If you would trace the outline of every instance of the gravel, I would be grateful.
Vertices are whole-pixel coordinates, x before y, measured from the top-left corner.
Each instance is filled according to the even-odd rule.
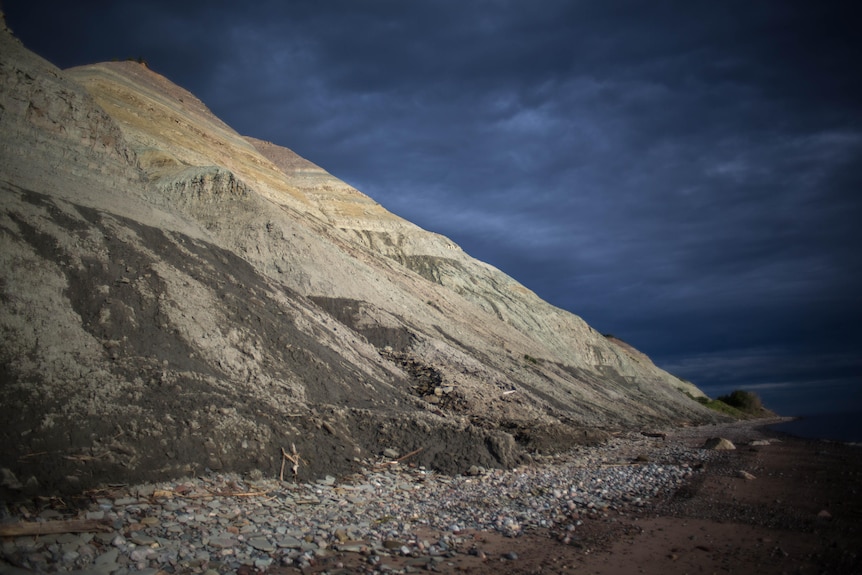
[[[74,503],[53,499],[5,513],[4,522],[87,518],[104,522],[105,532],[50,535],[4,539],[0,556],[0,570],[18,568],[47,572],[83,570],[89,572],[121,575],[139,572],[227,573],[241,568],[263,571],[275,565],[306,567],[333,553],[361,553],[371,571],[384,568],[381,557],[402,556],[415,559],[403,569],[410,573],[454,554],[466,531],[489,530],[511,537],[540,530],[575,534],[585,522],[614,513],[638,512],[669,496],[697,474],[706,461],[722,457],[721,453],[687,446],[678,441],[645,438],[638,434],[627,434],[598,447],[583,448],[560,456],[536,457],[533,463],[510,471],[479,469],[471,476],[448,476],[385,458],[367,462],[362,473],[304,483],[212,473],[195,478],[148,485],[113,487],[91,492]]]

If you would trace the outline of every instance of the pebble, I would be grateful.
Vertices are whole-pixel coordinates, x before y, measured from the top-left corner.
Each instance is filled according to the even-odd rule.
[[[556,528],[559,532],[572,533],[593,517],[639,509],[654,500],[671,494],[696,473],[696,466],[721,454],[668,441],[658,448],[633,432],[596,447],[584,447],[563,455],[535,457],[531,465],[511,470],[472,468],[463,476],[445,476],[426,469],[392,464],[393,452],[384,452],[386,466],[369,462],[363,471],[337,479],[331,476],[304,484],[213,473],[200,478],[116,489],[111,498],[99,498],[73,517],[64,512],[49,515],[69,519],[99,519],[116,528],[112,533],[65,534],[50,540],[57,552],[48,551],[49,543],[34,544],[32,538],[20,538],[0,548],[0,560],[13,559],[18,565],[41,572],[78,571],[98,573],[223,572],[254,568],[261,571],[275,565],[305,568],[335,552],[361,553],[371,570],[394,572],[385,559],[394,555],[409,557],[414,573],[417,566],[433,566],[456,554],[469,530],[496,531],[511,538],[538,528]],[[419,529],[440,532],[439,539],[421,540],[415,533]],[[216,496],[218,492],[262,493],[259,497]],[[651,454],[646,462],[636,457],[647,450]],[[510,551],[503,557],[514,562],[518,555]]]
[[[275,551],[276,547],[273,543],[264,538],[252,538],[247,543],[257,550],[262,551],[267,553]]]
[[[130,536],[130,540],[135,544],[141,546],[149,546],[155,543],[156,541],[153,537],[143,534],[135,532]]]

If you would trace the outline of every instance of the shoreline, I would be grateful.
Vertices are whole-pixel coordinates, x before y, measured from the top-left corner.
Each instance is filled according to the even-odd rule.
[[[826,413],[803,414],[791,417],[786,420],[771,425],[778,428],[771,431],[802,439],[838,442],[850,445],[862,445],[862,412],[852,410]]]
[[[662,575],[696,572],[820,573],[824,571],[862,574],[862,520],[862,448],[785,436],[766,427],[787,417],[667,430],[665,440],[634,433],[565,455],[541,457],[534,463],[511,471],[483,470],[474,477],[445,477],[402,462],[380,461],[356,476],[304,484],[218,475],[148,485],[99,489],[76,501],[44,500],[36,507],[15,509],[0,527],[42,521],[90,520],[99,523],[100,532],[3,538],[0,571],[17,574],[75,569],[89,573],[284,573],[415,573],[428,571],[484,574],[525,573],[640,573]],[[704,440],[719,435],[736,443],[734,451],[702,450]]]
[[[714,431],[733,440],[737,447],[668,499],[656,503],[649,516],[631,521],[637,527],[591,558],[580,562],[581,569],[588,568],[590,574],[639,573],[647,575],[671,575],[686,573],[750,573],[769,574],[862,573],[862,477],[862,449],[855,444],[829,440],[802,438],[771,429],[775,421],[750,420],[725,426],[712,426],[694,431],[678,430],[669,437],[695,445],[704,437],[701,431]]]

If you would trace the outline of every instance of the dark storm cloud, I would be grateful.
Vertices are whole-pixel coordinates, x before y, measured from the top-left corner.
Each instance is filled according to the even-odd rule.
[[[862,75],[857,73],[860,50],[853,3],[770,2],[573,2],[549,0],[538,5],[500,1],[455,2],[345,1],[319,2],[199,2],[57,3],[57,19],[43,19],[45,2],[7,3],[7,21],[28,46],[62,66],[126,56],[144,56],[153,68],[194,93],[236,130],[290,147],[417,224],[450,237],[475,256],[502,269],[556,305],[582,315],[598,329],[626,339],[677,374],[716,389],[745,384],[814,386],[813,381],[848,381],[862,373],[857,325],[862,321],[859,218],[862,213]]]

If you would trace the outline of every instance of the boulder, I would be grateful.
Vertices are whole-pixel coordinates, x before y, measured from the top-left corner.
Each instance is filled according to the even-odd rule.
[[[706,440],[703,446],[704,449],[717,450],[721,451],[728,450],[735,450],[736,448],[734,444],[729,440],[725,438],[718,437],[714,437]]]

